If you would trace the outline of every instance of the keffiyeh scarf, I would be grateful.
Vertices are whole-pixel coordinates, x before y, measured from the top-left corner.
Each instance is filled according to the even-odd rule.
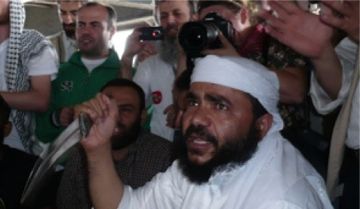
[[[51,43],[41,34],[37,31],[24,29],[25,17],[25,11],[21,0],[10,0],[10,30],[9,43],[6,56],[5,73],[7,88],[9,92],[20,92],[29,91],[31,87],[28,64],[31,59],[40,55],[46,47],[52,47]],[[34,113],[13,109],[11,114],[12,122],[19,134],[22,143],[26,151],[30,153],[33,142],[31,138],[34,127],[33,114]]]

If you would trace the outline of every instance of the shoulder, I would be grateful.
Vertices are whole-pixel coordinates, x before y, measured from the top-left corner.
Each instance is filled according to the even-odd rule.
[[[49,40],[39,32],[35,30],[31,30],[25,29],[21,35],[20,40],[20,53],[21,53],[23,57],[32,57],[33,55],[37,55],[44,51],[47,48],[51,50],[55,50],[53,46]]]
[[[153,144],[158,146],[167,147],[171,147],[172,145],[173,144],[169,141],[160,136],[153,134],[149,132],[145,132],[145,130],[140,136],[139,140],[144,144]]]
[[[31,46],[31,44],[36,45],[42,44],[51,45],[51,43],[44,35],[39,32],[35,30],[33,30],[25,29],[21,35],[21,42],[22,46]]]
[[[161,156],[169,158],[172,158],[173,147],[173,143],[161,137],[145,131],[139,136],[137,143],[139,148],[144,152],[152,153],[152,155],[157,156]]]

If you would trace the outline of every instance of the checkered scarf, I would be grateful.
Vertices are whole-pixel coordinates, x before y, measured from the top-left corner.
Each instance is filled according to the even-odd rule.
[[[7,50],[5,69],[5,75],[8,92],[20,92],[27,91],[31,88],[28,64],[31,60],[40,55],[46,47],[52,47],[51,43],[41,34],[34,30],[24,29],[25,13],[24,7],[21,0],[10,0],[10,29],[9,44]],[[31,138],[34,127],[34,113],[29,111],[23,111],[16,109],[12,109],[11,115],[13,124],[16,128],[20,136],[20,139],[26,151],[30,152],[33,142],[32,138]]]
[[[16,82],[16,78],[18,66],[20,45],[21,41],[21,36],[25,20],[25,13],[23,5],[21,0],[10,0],[10,32],[9,43],[6,58],[6,68],[5,72],[8,91],[14,90]]]

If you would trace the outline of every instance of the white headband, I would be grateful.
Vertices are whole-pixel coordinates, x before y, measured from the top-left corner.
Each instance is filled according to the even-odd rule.
[[[260,64],[251,60],[239,57],[220,57],[212,55],[209,55],[204,58],[200,58],[196,60],[194,70],[191,79],[191,83],[200,82],[212,83],[246,92],[256,98],[262,105],[273,117],[272,131],[280,131],[283,127],[283,122],[281,118],[277,107],[279,100],[279,82],[277,76],[267,68]]]

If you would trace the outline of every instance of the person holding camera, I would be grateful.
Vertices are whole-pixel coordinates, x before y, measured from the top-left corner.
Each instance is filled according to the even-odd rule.
[[[150,123],[150,131],[171,141],[173,140],[173,129],[166,126],[166,116],[163,111],[172,103],[172,88],[177,72],[176,73],[178,58],[180,54],[177,40],[178,32],[183,24],[193,19],[195,14],[195,7],[194,2],[190,0],[183,1],[161,0],[156,0],[156,16],[164,32],[163,37],[164,37],[160,44],[159,49],[157,54],[149,57],[139,64],[133,79],[135,82],[141,86],[149,103],[153,105],[152,117]],[[139,30],[135,30],[128,41],[138,44],[133,44],[125,50],[122,60],[125,63],[130,63],[135,54],[142,49],[141,45],[145,44],[139,39],[142,34]],[[127,73],[128,77],[130,77],[131,73]]]
[[[216,47],[205,45],[201,50],[200,54],[212,54],[222,56],[239,56],[249,58],[259,62],[266,66],[277,75],[280,81],[280,101],[281,105],[280,110],[282,116],[285,123],[285,128],[282,132],[288,138],[293,139],[298,137],[307,124],[305,106],[305,100],[307,79],[304,58],[296,53],[286,46],[280,43],[266,34],[263,24],[253,14],[258,7],[258,2],[253,1],[235,0],[209,1],[201,0],[198,3],[198,16],[204,24],[209,24],[209,16],[216,15],[224,20],[217,20],[210,23],[215,25],[219,28],[221,32],[218,36],[218,40],[222,43]],[[223,22],[226,21],[233,31],[227,29]]]

